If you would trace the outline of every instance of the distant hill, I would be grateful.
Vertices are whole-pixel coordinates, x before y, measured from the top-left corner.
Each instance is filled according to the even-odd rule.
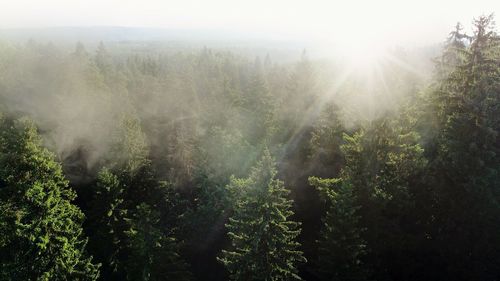
[[[88,27],[53,27],[0,29],[0,41],[7,41],[22,45],[31,39],[41,44],[52,43],[60,47],[74,48],[76,42],[81,42],[90,50],[94,49],[100,42],[104,42],[108,48],[120,48],[129,51],[148,54],[197,50],[206,47],[211,49],[226,50],[252,59],[256,57],[263,58],[269,54],[273,62],[281,62],[294,61],[300,58],[303,50],[307,50],[308,55],[311,59],[328,57],[332,56],[332,51],[320,44],[297,39],[292,39],[264,33],[238,32],[229,30],[179,29],[135,27],[105,26],[92,26]],[[403,48],[426,58],[432,57],[440,51],[439,45],[430,45],[426,46]]]
[[[229,50],[244,55],[265,57],[269,53],[275,61],[292,60],[298,59],[303,49],[311,49],[306,43],[298,40],[287,40],[283,38],[275,38],[268,35],[253,33],[238,33],[233,31],[217,30],[185,29],[146,28],[136,27],[95,26],[93,27],[55,27],[33,28],[0,29],[0,40],[23,44],[30,40],[42,43],[53,43],[59,46],[73,47],[76,42],[82,42],[90,49],[95,48],[99,42],[103,42],[110,47],[133,47],[138,50],[145,49],[149,50],[156,49],[175,51],[191,49],[199,49],[204,47]]]

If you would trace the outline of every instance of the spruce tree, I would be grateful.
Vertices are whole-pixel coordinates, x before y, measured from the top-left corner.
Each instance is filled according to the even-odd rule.
[[[436,145],[434,153],[429,155],[430,161],[426,181],[432,192],[432,218],[430,235],[434,242],[434,249],[442,259],[445,269],[441,272],[447,279],[462,280],[493,280],[498,277],[498,271],[500,244],[499,232],[500,218],[500,177],[499,146],[500,120],[499,98],[500,86],[500,38],[493,30],[493,16],[483,16],[474,21],[473,36],[467,36],[458,30],[455,37],[468,38],[469,42],[454,49],[454,41],[448,42],[442,57],[449,57],[450,50],[455,50],[456,56],[461,59],[452,61],[443,59],[439,69],[448,69],[444,76],[439,76],[431,90],[428,100],[431,115],[435,120],[435,133],[432,140]]]
[[[396,265],[395,257],[401,260],[412,258],[415,240],[413,230],[410,226],[417,224],[414,214],[413,198],[419,189],[418,178],[426,163],[423,157],[423,151],[418,143],[419,136],[411,130],[414,121],[403,113],[399,113],[394,119],[386,117],[372,121],[351,135],[345,133],[341,147],[346,162],[337,179],[323,179],[311,178],[310,183],[320,190],[323,197],[327,199],[328,207],[319,241],[319,263],[317,267],[318,274],[325,280],[362,280],[366,278],[387,279],[406,279],[408,275],[415,274],[414,269],[408,267],[403,271]]]
[[[61,165],[55,162],[53,154],[41,147],[41,140],[34,125],[28,120],[14,120],[4,118],[0,119],[0,280],[97,280],[99,266],[93,263],[91,257],[87,254],[85,249],[87,241],[83,236],[82,227],[84,216],[80,209],[71,202],[76,198],[75,192],[70,188],[62,172]]]
[[[418,273],[418,267],[414,259],[414,253],[419,251],[418,242],[422,242],[423,230],[419,228],[421,224],[415,216],[415,199],[422,191],[420,181],[426,162],[419,141],[419,135],[411,129],[415,121],[403,111],[392,118],[387,117],[372,121],[368,126],[351,135],[345,134],[342,149],[346,162],[340,176],[344,184],[351,186],[355,195],[355,206],[360,206],[359,211],[361,227],[366,228],[362,236],[367,244],[366,263],[370,265],[366,269],[371,271],[376,279],[393,279],[405,280]],[[397,263],[402,263],[408,265],[404,269]]]
[[[321,280],[327,280],[331,281],[336,280],[342,281],[347,280],[366,280],[367,276],[367,272],[363,263],[363,259],[366,254],[366,242],[362,235],[365,229],[360,226],[360,215],[358,214],[360,206],[357,206],[355,195],[351,186],[345,183],[340,179],[323,179],[312,177],[309,180],[310,184],[319,190],[322,196],[323,200],[327,201],[328,209],[323,221],[323,227],[320,233],[320,237],[318,241],[318,257],[315,263],[317,273]]]
[[[295,241],[300,232],[300,224],[291,220],[293,213],[291,200],[287,199],[289,192],[284,186],[282,181],[276,179],[276,170],[274,161],[267,149],[262,158],[253,169],[249,177],[245,179],[239,179],[232,177],[228,189],[237,196],[234,208],[234,213],[227,224],[228,234],[231,240],[231,248],[223,251],[222,255],[219,259],[229,271],[231,280],[302,280],[298,275],[297,265],[306,261],[298,247],[301,245]]]
[[[128,117],[124,119],[124,125],[122,138],[117,146],[117,155],[121,156],[118,163],[114,163],[110,168],[103,168],[99,174],[96,186],[96,194],[93,204],[92,217],[95,222],[91,227],[94,231],[93,239],[95,243],[94,249],[105,264],[103,273],[108,280],[189,280],[191,276],[185,263],[178,253],[178,242],[175,236],[175,227],[179,214],[175,207],[178,202],[177,194],[168,183],[157,180],[151,162],[148,158],[148,150],[145,139],[137,119]]]

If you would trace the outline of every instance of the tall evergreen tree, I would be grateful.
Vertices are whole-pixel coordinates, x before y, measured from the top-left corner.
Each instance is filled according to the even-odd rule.
[[[297,265],[306,261],[298,247],[301,245],[295,240],[300,232],[299,223],[295,222],[289,218],[293,215],[292,206],[292,201],[287,198],[289,191],[285,189],[282,181],[276,179],[276,170],[274,160],[267,149],[261,160],[253,169],[249,177],[245,179],[232,178],[228,188],[232,192],[237,194],[234,211],[227,226],[231,240],[231,249],[223,251],[222,256],[219,260],[226,266],[232,280],[302,280],[298,275]]]
[[[169,184],[157,180],[150,161],[147,156],[148,152],[145,139],[137,119],[125,117],[123,137],[118,145],[118,155],[122,156],[119,163],[115,163],[110,169],[105,168],[100,172],[96,186],[96,196],[93,203],[92,218],[95,222],[91,228],[95,230],[93,238],[96,243],[94,249],[105,264],[103,273],[108,280],[189,280],[191,276],[185,263],[178,253],[178,242],[175,238],[175,227],[179,214],[176,208],[177,195]]]
[[[61,166],[54,160],[54,156],[41,146],[41,140],[37,133],[35,126],[27,120],[13,120],[0,117],[0,276],[0,280],[97,280],[99,266],[93,263],[91,257],[87,254],[85,249],[87,241],[83,236],[81,225],[84,219],[84,215],[77,206],[72,203],[76,196],[75,192],[68,186],[68,182],[63,176]]]
[[[340,177],[344,183],[352,186],[357,201],[355,205],[360,206],[359,212],[361,224],[367,230],[362,234],[368,245],[366,259],[376,279],[405,280],[418,273],[418,269],[409,266],[403,270],[397,263],[416,266],[414,253],[420,251],[416,243],[423,235],[422,230],[416,227],[420,225],[415,215],[415,198],[422,192],[420,181],[426,162],[419,141],[419,135],[412,130],[415,121],[403,111],[392,118],[387,117],[372,121],[369,126],[351,135],[345,135],[342,147],[346,162]]]
[[[320,234],[318,256],[315,265],[318,274],[321,280],[337,280],[341,281],[348,280],[366,280],[367,276],[367,272],[363,260],[366,254],[366,242],[362,235],[365,229],[360,226],[360,215],[358,214],[360,206],[357,206],[356,199],[352,187],[347,184],[342,183],[340,179],[323,179],[312,177],[309,180],[310,184],[319,190],[324,200],[327,201],[328,210],[323,220],[324,224]]]
[[[446,75],[439,76],[430,94],[428,102],[431,114],[435,119],[436,133],[431,141],[436,144],[433,154],[429,155],[431,161],[428,169],[427,182],[432,191],[433,212],[431,233],[436,251],[443,263],[441,274],[447,278],[457,280],[493,280],[498,279],[500,243],[499,229],[500,221],[500,165],[499,156],[500,110],[499,106],[500,80],[500,38],[493,30],[493,16],[483,16],[474,21],[474,34],[470,38],[468,44],[460,46],[456,52],[462,60],[446,61],[437,67],[449,69]],[[448,56],[451,41],[443,56]],[[466,37],[457,31],[457,37]]]
[[[310,150],[309,159],[314,166],[312,168],[316,176],[325,177],[337,177],[343,165],[343,155],[340,147],[343,142],[343,134],[346,130],[340,115],[341,111],[339,107],[334,104],[326,104],[323,108],[320,117],[315,121],[315,125],[310,138]]]
[[[241,120],[239,125],[243,130],[244,135],[248,142],[255,145],[272,136],[275,131],[274,100],[269,91],[269,88],[260,64],[260,60],[257,59],[249,80],[245,95],[242,101]]]
[[[411,226],[415,224],[413,199],[419,191],[418,179],[425,164],[421,148],[418,143],[418,135],[411,130],[413,121],[408,120],[404,113],[391,120],[387,117],[372,121],[368,125],[351,135],[344,134],[344,143],[341,148],[346,161],[338,179],[322,180],[312,178],[311,183],[330,199],[330,206],[324,220],[324,225],[319,242],[320,260],[338,263],[335,267],[318,266],[318,270],[325,279],[332,278],[339,280],[363,280],[368,272],[377,280],[401,280],[416,272],[414,268],[406,268],[403,272],[394,260],[395,256],[402,260],[413,259],[415,235]],[[364,266],[360,269],[360,262],[365,262]],[[392,243],[385,243],[388,239]]]

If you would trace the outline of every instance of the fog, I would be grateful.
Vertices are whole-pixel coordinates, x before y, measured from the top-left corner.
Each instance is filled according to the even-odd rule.
[[[394,1],[351,1],[344,3],[332,1],[181,1],[41,1],[35,2],[21,0],[4,5],[0,11],[0,39],[2,50],[2,86],[0,94],[6,111],[19,115],[28,115],[36,121],[48,145],[68,167],[84,165],[86,171],[97,167],[113,145],[112,141],[123,116],[137,115],[147,133],[155,155],[167,154],[164,142],[168,130],[192,130],[188,133],[193,142],[202,139],[206,129],[203,119],[210,118],[242,119],[232,125],[249,134],[258,129],[249,127],[244,112],[214,118],[212,111],[225,109],[225,104],[210,100],[228,89],[218,84],[227,79],[236,95],[244,96],[253,91],[252,79],[262,79],[264,93],[271,92],[273,103],[284,119],[292,111],[305,110],[299,127],[287,142],[295,142],[293,135],[310,126],[322,113],[324,107],[332,102],[342,109],[344,126],[353,126],[362,120],[371,120],[389,110],[393,111],[424,88],[434,70],[432,60],[440,53],[442,44],[457,21],[468,22],[485,11],[496,12],[499,5],[494,1],[482,1],[466,4],[449,1],[420,1],[416,2]],[[307,92],[292,102],[288,97],[302,87]],[[289,89],[294,76],[298,79],[297,90]],[[202,63],[207,63],[206,69],[197,68]],[[186,168],[191,164],[179,163]]]
[[[384,43],[389,45],[405,43],[416,44],[439,42],[458,20],[468,26],[474,16],[500,12],[500,4],[495,0],[465,1],[399,1],[393,0],[371,1],[358,0],[352,1],[326,1],[322,0],[304,1],[286,1],[282,0],[268,1],[237,1],[221,0],[209,1],[191,0],[187,1],[133,0],[109,0],[69,1],[55,0],[37,1],[21,0],[4,3],[0,12],[0,28],[23,28],[63,26],[113,26],[140,27],[190,30],[216,30],[220,32],[235,33],[251,38],[295,39],[330,41],[336,44],[343,44],[350,40],[363,40],[354,42]]]
[[[254,145],[258,145],[258,138],[270,133],[258,127],[265,124],[251,124],[262,117],[246,112],[245,105],[237,104],[253,95],[270,100],[273,108],[261,108],[263,100],[253,101],[259,110],[275,110],[274,122],[281,119],[296,123],[297,128],[281,128],[287,143],[294,143],[302,130],[311,127],[327,105],[333,103],[342,109],[344,125],[350,127],[364,120],[371,120],[389,110],[397,110],[399,104],[416,95],[424,86],[432,70],[431,58],[439,51],[439,46],[411,49],[394,49],[384,54],[380,61],[359,64],[343,57],[325,59],[320,52],[304,50],[297,45],[284,45],[267,41],[247,43],[236,41],[172,40],[166,41],[134,40],[133,35],[127,40],[112,40],[115,36],[122,38],[128,34],[121,29],[117,36],[113,30],[101,33],[108,35],[110,40],[98,44],[99,34],[92,35],[96,28],[85,31],[90,35],[84,44],[67,41],[45,41],[43,36],[66,36],[60,29],[48,29],[50,33],[37,37],[11,37],[2,43],[0,99],[5,112],[18,116],[26,115],[35,120],[48,147],[64,162],[69,174],[78,177],[98,169],[112,157],[110,153],[120,135],[123,118],[136,115],[148,137],[152,150],[152,157],[165,157],[179,148],[192,142],[212,141],[204,139],[214,127],[226,126]],[[192,158],[182,156],[179,165],[188,172]],[[160,172],[167,175],[172,163],[157,161],[164,166]],[[209,154],[222,144],[214,143],[204,148]]]
[[[21,0],[0,2],[0,231],[0,279],[5,280],[329,280],[457,280],[498,280],[500,257],[500,214],[499,143],[500,39],[493,19],[500,11],[500,0],[457,1],[337,0],[284,1],[187,0],[181,1],[143,0]]]

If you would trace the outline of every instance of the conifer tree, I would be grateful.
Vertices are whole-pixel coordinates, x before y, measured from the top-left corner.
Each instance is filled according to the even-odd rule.
[[[414,120],[408,121],[405,114],[394,119],[384,118],[372,121],[369,125],[351,135],[345,134],[341,149],[346,161],[338,179],[320,180],[312,177],[310,183],[317,187],[330,204],[324,223],[319,242],[320,260],[338,263],[335,267],[317,266],[318,271],[325,280],[363,280],[373,271],[376,279],[402,278],[400,268],[394,267],[394,257],[407,258],[414,235],[409,232],[407,224],[417,224],[413,216],[413,198],[418,190],[418,177],[426,163],[423,157],[423,151],[418,143],[418,135],[410,129]],[[413,272],[411,268],[407,268],[404,272]],[[382,241],[391,240],[390,245]],[[360,267],[360,262],[364,262],[364,266]]]
[[[75,193],[68,185],[68,181],[64,178],[60,164],[54,161],[54,157],[50,152],[41,147],[41,140],[37,133],[35,126],[27,120],[13,120],[2,118],[0,122],[0,280],[97,280],[99,266],[93,263],[85,248],[87,241],[83,236],[82,224],[84,216],[80,209],[71,202],[77,197]]]
[[[498,277],[498,271],[500,244],[498,233],[500,222],[500,193],[498,188],[500,184],[499,140],[500,124],[499,94],[500,90],[500,38],[493,30],[493,16],[483,16],[474,21],[474,32],[466,45],[462,45],[458,52],[461,60],[452,62],[444,60],[444,64],[437,67],[450,69],[445,75],[439,76],[429,95],[429,106],[436,123],[436,132],[432,141],[436,146],[434,153],[430,155],[430,163],[426,181],[432,191],[433,208],[432,233],[435,251],[442,257],[445,266],[444,275],[455,280],[493,280]],[[447,56],[453,42],[449,42],[443,56]],[[457,31],[457,37],[467,37]]]
[[[339,107],[334,104],[326,104],[323,108],[320,116],[315,122],[314,128],[311,134],[309,147],[310,147],[309,159],[314,165],[311,170],[313,170],[316,176],[325,177],[337,177],[343,165],[343,155],[340,147],[343,141],[343,133],[346,131],[340,115],[341,111]]]
[[[229,271],[231,280],[302,280],[298,275],[297,265],[306,261],[298,247],[301,245],[295,241],[300,232],[300,224],[289,219],[293,214],[291,200],[287,199],[289,192],[284,186],[282,181],[276,179],[276,170],[274,161],[267,149],[263,157],[253,169],[249,177],[245,179],[239,179],[232,177],[227,189],[238,195],[234,207],[234,213],[227,224],[228,234],[231,240],[231,249],[223,251],[222,255],[219,259]]]
[[[101,41],[98,46],[96,52],[94,61],[101,72],[105,73],[109,72],[112,66],[112,64],[110,56],[103,42]]]
[[[240,126],[248,142],[252,144],[258,144],[264,140],[272,136],[275,130],[274,101],[272,96],[270,96],[269,88],[263,72],[260,66],[260,60],[256,60],[256,62],[251,76],[248,83],[248,88],[246,89],[244,98],[242,102],[242,118]]]
[[[352,186],[356,201],[355,206],[360,206],[359,211],[361,226],[367,230],[363,232],[363,237],[367,243],[367,263],[371,265],[367,270],[374,271],[376,279],[385,279],[389,278],[406,279],[415,274],[417,269],[408,267],[403,270],[396,265],[394,259],[407,260],[409,265],[413,265],[413,252],[420,250],[415,245],[422,230],[414,228],[420,224],[415,217],[415,199],[422,191],[420,184],[420,178],[426,163],[419,141],[419,135],[411,129],[415,121],[403,111],[397,114],[394,119],[384,118],[372,121],[369,126],[351,135],[344,135],[344,143],[342,149],[346,161],[340,177],[344,183]],[[391,241],[389,244],[383,241]]]
[[[323,179],[312,177],[309,180],[310,184],[319,190],[322,196],[323,200],[327,201],[328,210],[323,220],[323,227],[320,234],[320,239],[317,241],[319,246],[317,259],[315,265],[318,274],[321,280],[337,280],[341,281],[346,280],[366,280],[367,276],[367,272],[362,260],[366,254],[366,242],[362,235],[365,229],[360,226],[360,217],[358,213],[359,207],[356,202],[352,187],[347,184],[341,182],[341,179]]]
[[[93,247],[105,265],[103,273],[107,279],[114,280],[189,280],[191,276],[185,263],[178,253],[178,242],[175,238],[175,225],[179,214],[176,209],[177,194],[173,190],[171,186],[164,182],[159,182],[155,177],[155,173],[147,156],[148,152],[144,135],[136,118],[125,118],[123,136],[119,144],[117,154],[122,156],[120,163],[116,163],[110,168],[105,168],[100,172],[96,186],[96,196],[94,202],[93,218],[96,223],[93,227],[96,231],[93,237],[98,244]]]

